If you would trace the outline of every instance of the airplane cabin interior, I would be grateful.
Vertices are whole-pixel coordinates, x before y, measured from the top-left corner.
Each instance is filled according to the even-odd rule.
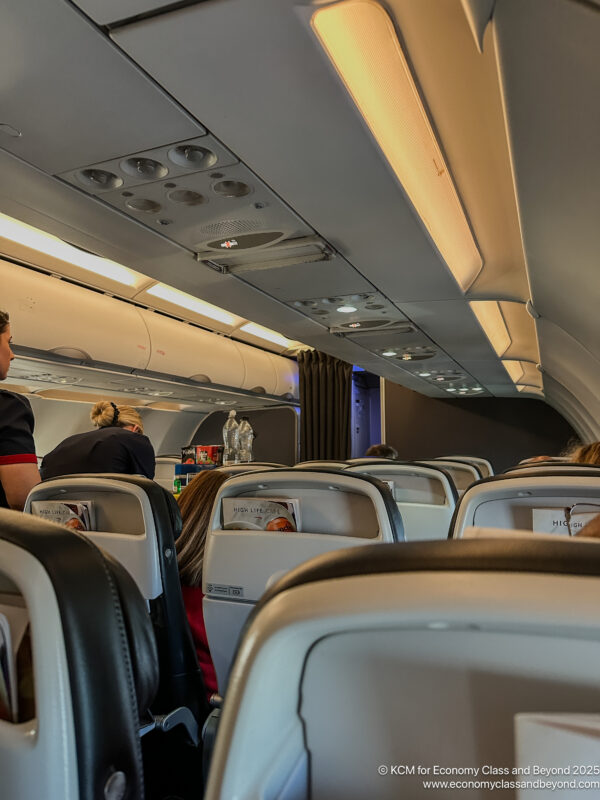
[[[0,308],[0,395],[32,412],[35,453],[15,451],[7,418],[0,423],[0,552],[0,798],[7,800],[338,800],[507,797],[513,800],[573,800],[600,795],[600,618],[600,444],[600,341],[598,328],[600,227],[600,2],[594,0],[3,0],[0,15]],[[89,435],[91,407],[100,400],[112,405],[114,429],[121,409],[132,408],[156,458],[153,473],[93,469],[36,480],[20,507],[10,502],[7,477],[20,463],[40,463],[69,437]],[[194,492],[202,484],[213,492],[193,523]]]

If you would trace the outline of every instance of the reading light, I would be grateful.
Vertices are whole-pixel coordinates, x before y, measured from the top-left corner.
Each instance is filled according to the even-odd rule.
[[[164,284],[158,283],[146,290],[148,294],[201,315],[215,320],[227,325],[234,326],[240,319],[222,309],[174,288]]]
[[[471,301],[470,306],[484,332],[489,340],[498,356],[502,356],[508,349],[512,342],[506,323],[499,304],[497,301]]]
[[[343,313],[352,313],[357,311],[357,308],[353,306],[349,305],[344,305],[337,308],[337,311]]]
[[[446,263],[464,292],[469,288],[481,270],[483,263],[448,169],[440,149],[390,18],[382,6],[372,0],[344,0],[337,4],[320,8],[312,15],[312,27],[342,80]]]
[[[395,356],[397,355],[396,351],[392,350],[386,350],[382,352],[382,356],[390,357]]]
[[[0,213],[0,236],[13,242],[24,246],[44,254],[127,286],[136,286],[141,276],[137,273],[113,261],[88,253],[38,229],[16,220]]]
[[[292,344],[291,340],[276,332],[251,322],[242,325],[239,330],[250,334],[286,348]]]
[[[417,373],[418,376],[424,378],[431,377],[431,373],[429,372],[419,372],[421,373]]]

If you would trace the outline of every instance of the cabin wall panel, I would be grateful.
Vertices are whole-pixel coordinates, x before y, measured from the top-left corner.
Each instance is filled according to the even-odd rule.
[[[466,398],[459,400],[442,400],[428,397],[386,381],[385,388],[385,441],[396,448],[401,459],[411,460],[441,456],[449,453],[488,457],[497,473],[525,458],[541,454],[558,455],[577,434],[570,425],[557,411],[541,401],[518,398]]]

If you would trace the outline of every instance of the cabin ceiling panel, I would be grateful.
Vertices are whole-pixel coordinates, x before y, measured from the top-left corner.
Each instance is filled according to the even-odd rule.
[[[325,298],[342,294],[373,292],[373,286],[351,265],[342,257],[338,255],[328,260],[311,263],[301,263],[290,266],[256,270],[241,274],[243,280],[279,300],[292,303],[306,297],[308,292],[314,297],[321,297]]]
[[[204,130],[143,74],[76,10],[61,0],[5,0],[2,5],[2,24],[0,28],[0,49],[3,66],[0,82],[2,101],[2,121],[21,131],[22,137],[2,136],[2,147],[49,173],[58,173],[75,166],[88,164],[159,145],[200,135]]]
[[[599,65],[600,13],[588,3],[559,0],[503,0],[496,5],[494,23],[500,66],[505,87],[508,123],[515,166],[515,175],[534,307],[541,315],[567,331],[593,354],[599,355],[598,314],[600,299],[600,281],[598,276],[600,185],[600,160],[597,153],[600,128],[600,73]],[[540,342],[543,352],[550,353],[542,333]]]
[[[406,316],[435,341],[443,343],[444,348],[453,358],[485,360],[495,355],[489,342],[464,299],[453,301],[440,301],[416,303],[404,303],[399,306]]]
[[[233,247],[237,256],[244,248],[244,253],[260,259],[257,255],[264,246],[262,237],[269,242],[312,235],[313,231],[254,175],[242,164],[224,166],[208,172],[197,172],[132,187],[124,193],[121,189],[103,194],[102,199],[121,212],[161,232],[166,237],[191,251],[202,252],[203,258],[216,258]],[[226,187],[223,191],[244,192],[240,196],[220,195],[221,187]]]
[[[143,226],[131,222],[103,204],[71,187],[48,176],[5,151],[0,150],[0,209],[5,213],[80,247],[112,259],[158,279],[169,274],[192,256],[179,247]]]
[[[188,7],[113,31],[113,40],[259,175],[371,282],[393,301],[459,297],[461,293],[372,138],[302,16],[291,0],[254,0],[250,16],[246,0],[227,0]],[[223,33],[227,30],[227,58],[223,58]]]
[[[78,7],[99,25],[106,25],[130,18],[137,15],[155,12],[172,3],[162,0],[72,0]]]

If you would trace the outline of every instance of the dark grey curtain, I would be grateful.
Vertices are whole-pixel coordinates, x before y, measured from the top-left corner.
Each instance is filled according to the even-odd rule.
[[[350,423],[352,372],[352,365],[317,351],[301,351],[298,355],[301,413],[301,460],[322,459],[346,459],[350,457]]]

